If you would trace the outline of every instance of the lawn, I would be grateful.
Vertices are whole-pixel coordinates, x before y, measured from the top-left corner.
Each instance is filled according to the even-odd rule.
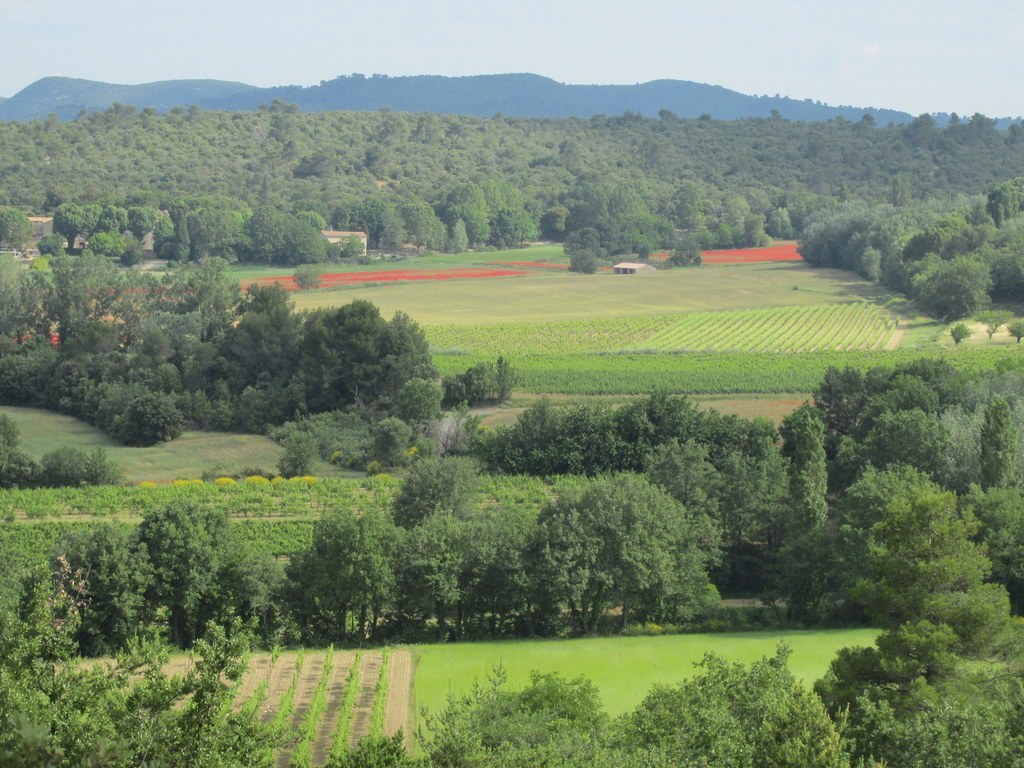
[[[695,666],[707,653],[714,653],[732,661],[747,663],[774,653],[777,643],[783,640],[791,649],[790,669],[808,685],[824,674],[838,650],[846,646],[870,646],[878,634],[874,629],[678,635],[652,637],[589,638],[569,640],[517,641],[411,646],[416,658],[415,691],[417,710],[436,712],[445,705],[448,695],[469,691],[476,680],[483,683],[497,665],[502,667],[512,687],[521,687],[528,681],[531,671],[556,672],[568,678],[584,676],[596,683],[608,714],[615,715],[632,710],[654,684],[672,684],[696,673]]]
[[[105,449],[109,457],[120,465],[129,482],[169,482],[178,478],[198,478],[206,471],[216,467],[225,475],[255,466],[273,473],[280,455],[280,446],[263,436],[215,432],[187,432],[169,443],[143,448],[128,447],[120,444],[93,427],[75,418],[39,409],[0,406],[0,412],[12,417],[19,429],[21,448],[38,460],[45,453],[64,446],[88,450],[98,446]],[[325,464],[317,467],[316,475],[339,474],[333,467]]]

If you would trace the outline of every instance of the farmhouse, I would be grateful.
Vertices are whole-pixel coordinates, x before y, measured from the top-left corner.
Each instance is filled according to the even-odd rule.
[[[648,264],[627,262],[623,262],[613,266],[614,274],[629,274],[652,273],[657,271],[656,268]]]
[[[31,216],[28,219],[32,226],[32,239],[38,239],[53,234],[53,217]]]
[[[321,235],[328,243],[335,244],[343,243],[352,238],[358,238],[362,245],[362,251],[364,255],[367,251],[367,247],[368,237],[366,233],[361,231],[350,231],[322,230]]]

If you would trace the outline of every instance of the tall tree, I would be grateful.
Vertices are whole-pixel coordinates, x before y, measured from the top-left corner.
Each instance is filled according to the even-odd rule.
[[[827,514],[827,464],[825,452],[825,428],[817,410],[805,404],[784,419],[780,432],[783,438],[783,453],[790,459],[790,492],[792,507],[791,533],[797,534],[818,526],[823,523]]]
[[[1005,488],[1015,483],[1018,475],[1017,470],[1019,462],[1019,447],[1017,431],[1013,421],[1011,407],[1005,398],[995,397],[985,409],[980,441],[981,451],[980,481],[983,488]]]

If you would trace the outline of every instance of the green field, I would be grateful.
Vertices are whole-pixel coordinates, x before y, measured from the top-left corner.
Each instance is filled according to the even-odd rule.
[[[499,355],[545,354],[569,352],[601,353],[637,351],[671,352],[710,351],[804,352],[837,350],[884,349],[896,333],[897,317],[883,308],[868,302],[787,307],[662,315],[555,322],[427,326],[425,332],[434,352],[470,351]]]
[[[698,268],[661,270],[654,274],[627,276],[608,274],[580,275],[558,270],[525,270],[524,276],[487,279],[413,282],[354,286],[293,293],[296,308],[305,309],[339,306],[358,298],[374,302],[386,317],[401,310],[425,326],[446,324],[483,325],[503,323],[571,321],[773,307],[839,303],[867,300],[884,304],[893,298],[887,291],[844,271],[811,268],[798,263],[770,263],[741,266],[703,266]],[[469,266],[480,261],[481,254],[472,254],[462,263],[459,256],[429,256],[399,263],[400,268],[428,269],[434,267]],[[496,254],[483,254],[487,261],[535,261],[553,258],[550,246]],[[361,269],[392,268],[384,265]]]
[[[994,345],[990,347],[965,347],[944,351],[937,348],[814,352],[795,354],[708,352],[677,354],[560,354],[515,356],[510,358],[518,372],[520,392],[570,395],[645,394],[657,389],[684,394],[721,394],[813,392],[830,366],[866,369],[875,366],[890,367],[920,359],[941,357],[960,369],[972,372],[990,370],[1001,364],[1016,366],[1024,365],[1024,345]],[[493,356],[476,354],[437,355],[433,358],[441,374],[450,375],[464,371],[472,365],[493,360]]]
[[[800,263],[764,263],[662,270],[645,276],[575,275],[560,270],[526,269],[523,277],[368,285],[295,293],[298,309],[336,306],[358,298],[373,301],[386,316],[400,309],[423,326],[441,374],[451,375],[504,354],[520,372],[517,391],[528,396],[554,394],[571,396],[634,395],[661,389],[676,393],[724,395],[812,392],[829,366],[891,366],[939,354],[964,370],[986,370],[1005,360],[1015,365],[1021,351],[1003,331],[990,341],[980,330],[960,348],[951,348],[946,326],[920,314],[907,301],[846,271],[812,268]],[[426,256],[373,268],[412,267],[420,269],[477,266],[513,261],[566,261],[556,245],[480,254]]]
[[[64,446],[87,450],[97,447],[103,447],[110,458],[120,466],[129,482],[168,482],[180,478],[198,478],[206,471],[216,468],[219,474],[231,474],[247,468],[259,468],[274,473],[281,451],[277,444],[263,436],[213,432],[186,432],[180,437],[167,443],[145,448],[124,446],[88,424],[72,417],[38,409],[0,406],[0,412],[9,415],[19,428],[21,448],[38,460],[45,453]],[[316,468],[316,475],[339,475],[338,470],[324,462]]]
[[[415,646],[411,648],[416,656],[415,695],[417,710],[440,711],[449,695],[469,691],[476,680],[483,683],[497,665],[501,665],[512,687],[520,687],[528,682],[531,671],[556,672],[568,678],[585,676],[598,686],[606,710],[613,715],[628,711],[636,706],[654,684],[673,684],[695,673],[694,664],[712,652],[732,661],[747,663],[773,654],[779,641],[785,641],[792,650],[790,667],[796,677],[808,684],[821,677],[839,649],[849,646],[867,646],[873,643],[878,632],[868,629],[853,630],[673,635],[648,637],[589,638],[570,640],[516,641]]]

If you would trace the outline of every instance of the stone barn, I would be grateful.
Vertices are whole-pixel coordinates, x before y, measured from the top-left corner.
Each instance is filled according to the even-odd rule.
[[[622,262],[613,267],[614,274],[633,274],[652,273],[657,271],[656,268],[648,264],[627,262]]]

